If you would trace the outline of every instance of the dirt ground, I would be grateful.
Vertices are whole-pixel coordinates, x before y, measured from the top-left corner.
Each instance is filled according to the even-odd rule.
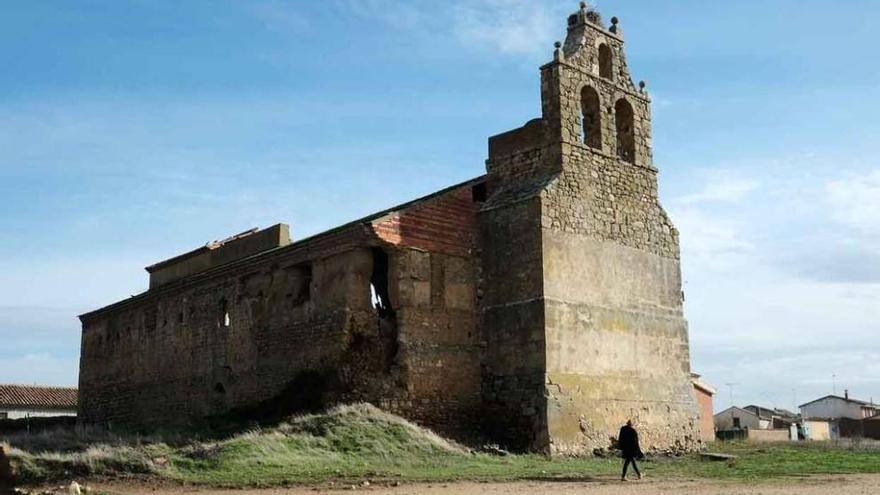
[[[99,484],[89,486],[112,494],[193,495],[291,495],[338,494],[354,491],[372,495],[530,495],[551,494],[568,495],[729,495],[826,495],[830,493],[845,495],[876,494],[880,481],[880,475],[836,476],[822,476],[752,485],[736,484],[703,480],[685,481],[653,480],[632,481],[625,483],[610,479],[599,479],[588,482],[554,481],[503,483],[454,483],[408,484],[395,487],[378,485],[362,486],[342,485],[277,489],[215,490],[175,486],[160,486],[121,484]]]

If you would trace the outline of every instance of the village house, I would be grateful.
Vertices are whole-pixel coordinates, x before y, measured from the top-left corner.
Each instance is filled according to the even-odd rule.
[[[700,374],[692,373],[691,377],[694,388],[694,392],[700,412],[700,428],[701,436],[704,442],[714,441],[715,437],[715,424],[713,414],[713,398],[718,390],[702,380]]]
[[[743,429],[759,429],[766,428],[767,423],[762,421],[760,417],[755,412],[735,406],[732,406],[714,415],[714,426],[717,431],[721,431]]]
[[[761,425],[761,429],[786,429],[799,420],[798,415],[788,410],[775,408],[770,408],[754,405],[750,405],[743,408],[756,414],[759,418]]]
[[[794,440],[798,438],[797,428],[793,424],[782,421],[782,410],[770,409],[757,406],[750,406],[743,408],[733,406],[715,415],[714,419],[717,438],[724,440],[746,440],[752,442],[773,442]]]
[[[18,419],[42,417],[77,416],[78,393],[77,388],[17,385],[0,385],[0,420],[9,419]]]
[[[805,419],[833,419],[846,418],[860,420],[872,417],[880,413],[880,408],[872,402],[853,399],[849,397],[849,391],[845,389],[843,397],[835,395],[829,395],[806,403],[799,406],[801,412],[801,416]]]

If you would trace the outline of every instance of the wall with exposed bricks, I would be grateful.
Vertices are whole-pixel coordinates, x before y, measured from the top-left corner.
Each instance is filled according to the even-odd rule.
[[[157,287],[137,297],[83,316],[80,416],[83,422],[140,427],[187,423],[202,417],[251,408],[282,395],[304,404],[367,400],[440,428],[461,429],[473,426],[479,401],[479,341],[474,322],[473,244],[476,206],[469,183],[445,193],[314,238]],[[370,288],[379,251],[386,257],[381,276],[386,276],[392,315],[379,316],[372,304]],[[442,377],[456,377],[454,387],[447,386]]]

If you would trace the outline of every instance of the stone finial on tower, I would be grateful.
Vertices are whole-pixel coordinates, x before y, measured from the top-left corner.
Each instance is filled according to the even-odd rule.
[[[564,58],[564,54],[561,48],[563,44],[559,41],[555,41],[557,42],[554,42],[554,61],[558,62],[563,60]]]
[[[608,31],[620,37],[624,35],[621,27],[619,25],[619,18],[615,16],[611,20],[611,26]]]

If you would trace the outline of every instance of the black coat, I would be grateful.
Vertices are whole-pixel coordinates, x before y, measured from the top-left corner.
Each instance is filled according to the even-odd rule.
[[[643,455],[639,445],[638,434],[635,429],[630,426],[625,425],[620,430],[618,438],[618,444],[624,458],[642,458]]]

